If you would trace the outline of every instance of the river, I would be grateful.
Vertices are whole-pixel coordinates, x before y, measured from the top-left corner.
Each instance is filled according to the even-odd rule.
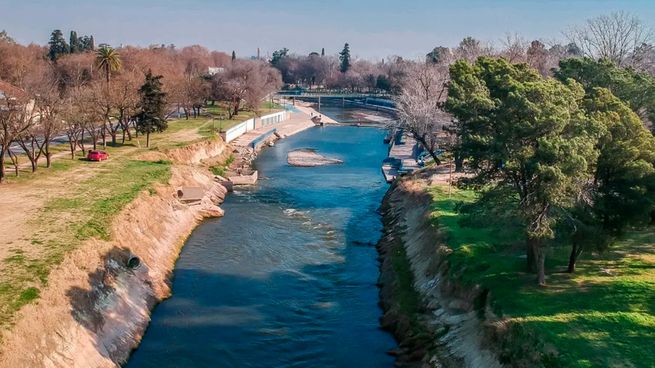
[[[377,209],[387,188],[380,171],[380,163],[387,155],[387,146],[382,142],[386,132],[380,129],[341,126],[313,128],[278,142],[274,147],[265,149],[254,163],[261,177],[257,186],[250,189],[237,189],[222,205],[225,217],[206,221],[189,236],[174,270],[172,297],[155,307],[150,325],[139,348],[133,354],[126,367],[392,367],[395,359],[386,353],[397,346],[391,335],[380,329],[377,280],[379,272],[375,244],[380,236],[382,227]],[[286,162],[286,152],[298,148],[316,148],[319,153],[344,160],[343,165],[309,168],[290,167]]]

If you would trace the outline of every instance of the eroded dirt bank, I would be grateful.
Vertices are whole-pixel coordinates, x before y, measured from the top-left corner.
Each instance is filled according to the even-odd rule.
[[[170,160],[172,177],[167,185],[159,185],[152,190],[143,192],[113,220],[111,241],[91,240],[70,254],[51,274],[47,286],[38,302],[24,307],[19,313],[16,325],[5,335],[0,360],[0,367],[114,367],[126,361],[132,349],[137,346],[149,322],[151,307],[170,294],[169,278],[184,240],[203,218],[223,215],[223,211],[217,206],[225,198],[226,189],[216,182],[203,162],[225,159],[231,152],[221,139],[216,139],[165,152],[148,153],[139,158],[145,160]],[[176,189],[183,186],[204,188],[205,195],[199,204],[189,206],[179,202],[175,196]],[[127,261],[132,255],[140,258],[140,266],[135,269],[127,268]]]
[[[381,209],[383,214],[384,234],[378,245],[381,258],[381,304],[385,312],[382,321],[383,327],[390,330],[400,342],[398,350],[391,353],[398,355],[398,365],[405,367],[501,367],[490,341],[491,331],[497,331],[495,318],[486,304],[483,291],[476,288],[464,288],[448,279],[448,263],[445,258],[449,251],[442,235],[431,221],[430,196],[425,190],[434,179],[431,172],[423,171],[412,176],[399,179],[394,183],[385,196]]]

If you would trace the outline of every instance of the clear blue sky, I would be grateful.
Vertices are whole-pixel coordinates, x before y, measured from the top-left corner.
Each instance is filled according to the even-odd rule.
[[[264,55],[284,46],[297,53],[308,53],[325,47],[326,53],[336,54],[346,41],[350,43],[353,55],[373,59],[395,54],[410,58],[420,57],[437,45],[452,46],[467,35],[498,45],[505,35],[517,33],[528,39],[562,40],[562,31],[572,25],[582,23],[587,18],[620,10],[638,15],[645,23],[655,27],[655,0],[416,0],[377,0],[160,0],[156,1],[134,0],[0,0],[0,29],[6,29],[18,42],[46,44],[50,31],[59,27],[66,35],[72,28],[80,34],[94,34],[97,43],[142,45],[172,43],[178,46],[200,44],[212,49],[237,52],[240,57],[254,55],[258,46]]]

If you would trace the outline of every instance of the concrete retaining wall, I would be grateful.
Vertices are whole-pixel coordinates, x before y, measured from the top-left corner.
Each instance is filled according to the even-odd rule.
[[[289,114],[285,111],[279,112],[263,116],[258,119],[261,121],[257,125],[257,118],[252,118],[244,121],[221,133],[221,136],[226,143],[228,143],[239,137],[247,132],[258,128],[276,124],[289,118]]]

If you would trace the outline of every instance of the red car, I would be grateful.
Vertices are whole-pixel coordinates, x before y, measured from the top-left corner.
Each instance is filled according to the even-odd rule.
[[[109,158],[109,154],[107,152],[99,150],[90,150],[87,155],[87,160],[92,161],[99,161],[106,160]]]

